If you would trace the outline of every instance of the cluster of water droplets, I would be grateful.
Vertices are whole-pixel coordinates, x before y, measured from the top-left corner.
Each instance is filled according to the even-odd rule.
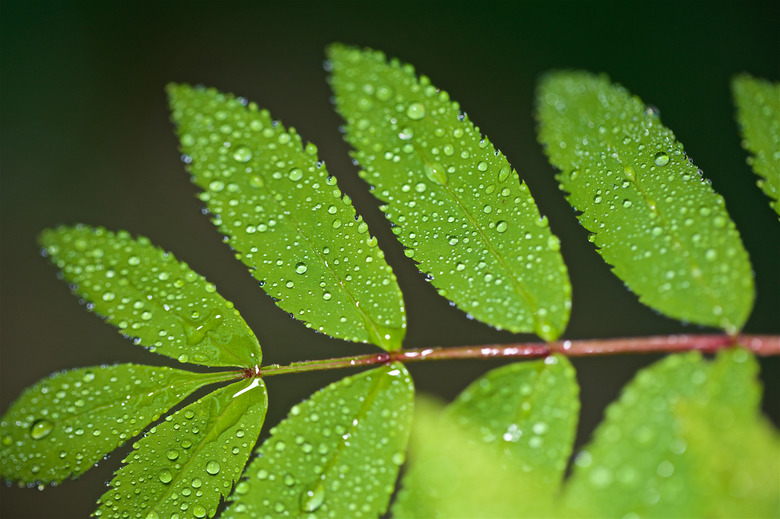
[[[493,370],[470,385],[451,406],[453,414],[465,425],[469,424],[478,431],[481,442],[494,446],[507,464],[513,465],[524,473],[532,474],[534,479],[551,488],[560,485],[575,436],[579,408],[578,391],[574,369],[564,357],[554,356],[542,361],[517,363]]]
[[[286,129],[253,103],[246,104],[230,96],[211,90],[180,86],[173,91],[174,116],[194,180],[204,191],[201,196],[230,245],[237,251],[236,256],[248,266],[265,291],[274,298],[279,306],[318,331],[347,340],[399,344],[405,329],[403,302],[395,277],[362,218],[357,216],[349,198],[338,187],[335,179],[317,159],[317,148],[312,144],[303,145],[300,137],[293,128]]]
[[[606,79],[582,73],[570,78],[561,78],[551,88],[542,90],[542,127],[541,136],[552,162],[562,170],[557,179],[573,206],[582,213],[578,218],[592,232],[591,239],[618,276],[648,304],[678,318],[721,327],[734,332],[747,318],[753,295],[752,272],[738,233],[726,210],[723,198],[714,192],[702,173],[689,159],[672,133],[660,123],[657,109],[645,106],[622,88],[611,86]],[[577,111],[579,119],[571,117],[573,104],[599,107],[590,112]]]
[[[435,88],[425,76],[416,77],[412,66],[386,62],[382,53],[345,49],[333,58],[333,85],[337,95],[337,107],[348,122],[347,138],[357,150],[355,156],[363,168],[362,177],[376,188],[373,193],[387,204],[383,208],[408,256],[416,261],[439,291],[468,313],[494,326],[515,331],[534,331],[547,338],[561,333],[568,318],[570,291],[566,269],[560,256],[558,239],[551,234],[546,218],[541,217],[531,195],[507,161],[452,102],[447,93]]]
[[[384,512],[394,487],[399,467],[404,461],[404,452],[411,422],[413,391],[411,379],[402,365],[396,364],[342,379],[317,392],[309,399],[293,407],[285,420],[271,430],[271,436],[260,448],[259,455],[246,470],[247,478],[239,483],[224,517],[321,517],[330,518],[353,517],[374,517]]]
[[[185,263],[177,261],[173,255],[154,246],[144,237],[133,238],[125,230],[114,233],[103,228],[78,225],[46,231],[42,234],[43,252],[61,269],[63,277],[72,284],[75,291],[88,302],[88,308],[103,316],[121,332],[153,351],[185,362],[229,366],[258,364],[260,360],[260,349],[256,339],[233,305],[216,293],[215,286],[193,271]]]
[[[167,368],[124,364],[116,366],[85,368],[59,373],[30,387],[8,410],[0,423],[0,463],[6,478],[28,484],[60,482],[71,475],[78,475],[90,468],[108,453],[142,431],[149,424],[201,384],[193,374]]]
[[[221,499],[228,495],[245,466],[261,428],[267,404],[264,386],[252,385],[253,391],[246,393],[246,380],[221,389],[166,418],[163,422],[151,428],[143,438],[134,444],[134,451],[124,460],[127,464],[120,469],[111,484],[112,488],[99,499],[100,507],[94,514],[102,518],[171,519],[199,519],[213,516]]]

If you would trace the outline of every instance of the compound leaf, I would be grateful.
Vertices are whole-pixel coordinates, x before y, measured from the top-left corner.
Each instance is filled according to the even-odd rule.
[[[579,409],[578,392],[574,369],[566,358],[556,355],[542,361],[516,363],[491,371],[470,385],[447,409],[445,415],[437,416],[439,412],[423,405],[417,415],[413,433],[409,468],[403,479],[403,488],[393,506],[394,517],[539,517],[549,515],[554,508],[554,499],[559,490],[575,436]]]
[[[171,254],[153,246],[146,237],[133,238],[125,230],[114,233],[103,228],[78,225],[45,230],[40,237],[43,251],[62,272],[64,279],[72,284],[74,292],[89,302],[89,308],[117,327],[122,334],[133,337],[151,351],[185,362],[217,366],[251,367],[260,364],[262,355],[257,339],[233,305],[217,293],[214,286]]]
[[[381,52],[332,45],[328,53],[332,69],[331,83],[335,92],[337,108],[347,122],[346,138],[355,149],[354,156],[364,169],[360,175],[375,188],[374,195],[387,204],[383,208],[408,256],[415,260],[441,294],[473,316],[493,326],[517,332],[533,332],[550,341],[562,333],[569,319],[571,289],[559,241],[550,231],[546,217],[541,217],[529,190],[503,156],[459,110],[459,106],[423,76],[416,77],[412,67],[392,60],[388,64]]]
[[[743,146],[754,155],[747,159],[755,173],[761,177],[757,184],[772,201],[770,205],[780,215],[780,83],[774,83],[744,74],[733,78],[731,86],[737,110],[737,118],[744,138]]]
[[[756,380],[758,366],[753,356],[741,348],[721,352],[713,363],[705,362],[699,353],[672,355],[639,373],[625,388],[619,400],[607,409],[606,418],[594,433],[594,440],[576,457],[573,473],[565,490],[563,516],[574,514],[584,517],[773,517],[780,508],[780,436],[759,414],[760,389]]]
[[[370,342],[390,351],[400,347],[405,331],[405,317],[402,296],[395,277],[375,239],[369,235],[367,226],[356,213],[349,197],[342,194],[322,163],[318,162],[316,146],[308,144],[303,148],[300,136],[291,128],[287,130],[254,104],[214,90],[171,84],[168,88],[173,119],[195,183],[205,191],[200,196],[214,216],[214,221],[266,292],[274,298],[279,306],[318,331],[350,341]]]
[[[592,234],[592,240],[605,260],[643,303],[673,318],[719,327],[731,333],[740,330],[750,313],[754,298],[753,271],[736,227],[726,211],[723,200],[702,177],[701,172],[690,162],[672,133],[660,123],[657,113],[621,87],[610,83],[607,77],[580,72],[558,72],[546,76],[540,83],[537,100],[540,129],[539,137],[552,164],[562,171],[557,177],[571,205],[581,213],[578,219]]]
[[[377,517],[385,512],[405,453],[412,417],[414,390],[411,378],[403,365],[396,363],[345,378],[322,389],[300,404],[293,407],[288,417],[271,431],[271,436],[258,451],[258,456],[249,466],[246,473],[248,478],[238,483],[224,518],[287,517]]]
[[[102,518],[122,518],[126,517],[165,518],[176,516],[186,510],[188,517],[200,518],[213,516],[222,497],[226,496],[243,470],[261,430],[267,408],[267,394],[264,382],[258,378],[242,381],[217,390],[175,413],[153,428],[134,445],[134,451],[124,460],[127,464],[118,470],[111,484],[112,488],[99,499],[99,509],[94,513]]]
[[[225,379],[225,374],[200,374],[168,368],[128,364],[83,368],[54,374],[30,387],[13,403],[0,420],[0,474],[3,478],[28,484],[41,483],[58,483],[71,476],[80,475],[93,466],[107,454],[141,432],[148,425],[197,388]]]

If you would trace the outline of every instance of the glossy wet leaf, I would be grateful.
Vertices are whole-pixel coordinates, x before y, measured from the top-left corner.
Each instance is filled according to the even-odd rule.
[[[493,326],[517,332],[533,332],[550,341],[560,335],[568,322],[571,292],[567,271],[562,259],[559,240],[550,231],[546,217],[541,217],[528,188],[504,157],[444,93],[432,85],[426,76],[416,77],[413,67],[392,60],[388,63],[381,52],[332,45],[328,53],[332,71],[331,83],[335,92],[338,112],[346,119],[346,139],[355,149],[354,156],[364,169],[360,175],[375,188],[372,194],[387,204],[383,208],[406,252],[428,276],[439,293],[473,316]]]
[[[544,361],[522,362],[495,369],[474,382],[447,408],[445,416],[437,416],[438,412],[424,407],[417,416],[408,470],[402,482],[402,489],[393,507],[394,517],[539,517],[551,514],[573,445],[579,412],[578,388],[573,367],[565,357],[553,356]]]
[[[78,226],[45,230],[40,237],[43,251],[61,271],[65,280],[71,283],[75,293],[88,302],[88,308],[100,315],[126,335],[153,351],[181,361],[214,366],[252,367],[260,364],[262,355],[257,339],[233,305],[217,293],[214,286],[169,253],[152,245],[146,237],[133,238],[126,231],[112,232],[100,227]]]
[[[260,378],[235,383],[215,391],[168,417],[138,441],[111,483],[111,488],[99,500],[99,508],[95,513],[102,518],[121,518],[128,517],[153,518],[186,517],[202,518],[214,516],[221,498],[227,495],[243,470],[261,430],[267,407],[267,395],[264,383]]]
[[[300,136],[291,128],[287,130],[256,105],[212,89],[196,88],[185,85],[170,85],[168,89],[174,121],[194,182],[204,190],[201,197],[214,217],[214,222],[266,292],[274,298],[279,306],[314,329],[335,337],[357,342],[370,342],[390,351],[399,347],[406,331],[402,296],[394,275],[366,224],[356,214],[349,197],[343,194],[318,158],[314,144],[303,146]]]
[[[715,362],[705,362],[698,353],[673,355],[640,372],[624,389],[619,400],[607,409],[606,418],[595,431],[593,441],[577,457],[565,493],[565,512],[585,517],[766,517],[775,516],[780,506],[780,439],[777,432],[759,415],[760,388],[757,382],[758,363],[746,350],[736,349],[719,353]]]
[[[741,329],[750,313],[754,298],[753,271],[738,232],[725,209],[724,202],[685,154],[672,132],[661,124],[657,112],[620,86],[611,84],[607,78],[582,72],[558,72],[546,76],[540,83],[537,98],[540,139],[552,164],[562,171],[557,177],[570,203],[580,214],[580,223],[593,233],[592,240],[605,260],[643,303],[673,318],[718,327],[733,333]]]
[[[737,110],[737,117],[744,140],[742,145],[753,155],[747,159],[755,173],[761,177],[757,184],[771,200],[770,206],[780,215],[780,83],[769,81],[743,74],[734,78],[732,82],[732,89]]]
[[[141,432],[144,428],[196,389],[204,385],[226,379],[224,374],[200,374],[168,368],[128,364],[111,366],[82,368],[54,374],[30,387],[13,403],[0,420],[0,475],[7,480],[29,484],[38,483],[58,483],[69,477],[82,474],[110,452]]]
[[[410,377],[403,365],[395,363],[342,379],[317,392],[310,398],[292,408],[288,417],[271,431],[271,436],[258,451],[258,456],[247,468],[246,479],[239,482],[223,518],[300,517],[316,518],[339,517],[377,517],[385,512],[404,456],[412,418],[414,388]]]

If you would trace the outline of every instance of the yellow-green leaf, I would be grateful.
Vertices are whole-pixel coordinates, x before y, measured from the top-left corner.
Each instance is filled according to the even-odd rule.
[[[314,329],[335,337],[358,342],[370,342],[390,351],[399,348],[405,333],[405,317],[402,296],[395,277],[365,222],[357,216],[349,197],[343,194],[318,158],[314,144],[303,146],[300,136],[291,128],[287,130],[256,105],[212,89],[196,88],[185,85],[170,85],[168,89],[173,119],[195,183],[205,191],[200,196],[214,216],[214,221],[266,292],[274,298],[279,306]]]
[[[576,457],[573,474],[566,485],[561,516],[603,517],[775,517],[780,507],[780,435],[759,414],[760,389],[757,382],[758,364],[750,353],[742,348],[721,352],[714,362],[705,362],[699,353],[672,355],[639,373],[624,389],[619,401],[608,407],[604,421],[595,432],[593,441]]]
[[[402,364],[395,363],[345,378],[322,389],[300,404],[293,407],[288,417],[271,431],[271,436],[258,451],[258,457],[247,467],[246,478],[238,484],[223,518],[291,517],[326,518],[377,517],[385,512],[405,453],[412,417],[414,389],[410,376]]]
[[[526,184],[520,181],[516,171],[448,97],[447,93],[439,90],[424,76],[416,76],[412,67],[392,60],[388,63],[381,52],[334,45],[327,51],[332,69],[331,83],[335,92],[337,108],[346,121],[346,138],[355,149],[354,156],[364,169],[360,175],[375,188],[372,194],[387,204],[383,208],[406,251],[441,294],[469,314],[493,326],[517,332],[534,332],[548,341],[561,335],[569,319],[571,289],[558,238],[551,233],[546,217],[541,217]]]
[[[743,146],[754,155],[748,158],[748,162],[760,178],[758,185],[772,201],[770,205],[780,215],[780,83],[769,81],[743,74],[732,79],[732,90],[737,108],[737,118],[744,138]]]
[[[562,171],[557,177],[571,204],[580,213],[579,220],[592,234],[592,240],[605,260],[643,303],[673,318],[721,328],[731,333],[740,330],[749,316],[755,295],[752,267],[737,230],[726,210],[723,198],[717,194],[686,155],[671,131],[662,125],[656,111],[607,78],[583,72],[557,72],[545,76],[538,87],[537,105],[540,128],[539,137],[552,164]]]
[[[169,253],[152,245],[145,236],[134,239],[126,231],[112,232],[100,227],[77,226],[45,230],[40,237],[43,251],[62,272],[64,279],[73,285],[73,291],[88,302],[88,308],[103,317],[123,334],[133,338],[151,351],[185,362],[216,366],[252,367],[260,364],[262,355],[257,339],[233,305],[217,293],[214,286]]]
[[[38,483],[58,483],[71,476],[78,476],[93,466],[107,454],[141,432],[147,426],[197,388],[225,379],[226,374],[200,374],[163,367],[123,364],[112,366],[81,368],[54,374],[30,387],[13,403],[0,420],[0,476],[8,480],[29,484]]]
[[[402,483],[403,487],[393,507],[394,517],[541,517],[552,513],[574,441],[579,408],[578,391],[574,369],[565,357],[555,355],[545,360],[515,363],[492,371],[475,381],[447,408],[446,415],[439,416],[437,411],[424,405],[416,416],[409,466]]]
[[[258,378],[235,383],[215,391],[168,417],[138,441],[111,483],[111,488],[99,500],[99,509],[94,513],[102,518],[167,518],[186,513],[184,517],[201,518],[214,516],[221,498],[227,495],[243,470],[261,430],[267,408],[267,392],[262,380]]]

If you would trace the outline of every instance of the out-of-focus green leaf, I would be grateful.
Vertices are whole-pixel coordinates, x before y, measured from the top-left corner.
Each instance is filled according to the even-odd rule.
[[[39,483],[58,483],[72,475],[78,476],[92,467],[107,454],[139,433],[149,424],[199,387],[226,379],[226,374],[200,374],[163,367],[124,364],[112,366],[83,368],[54,374],[30,387],[13,403],[0,420],[0,477],[28,484]]]
[[[287,130],[256,105],[212,89],[196,88],[185,85],[169,85],[168,91],[182,151],[187,155],[194,182],[204,190],[201,197],[214,217],[214,221],[266,292],[274,298],[279,306],[318,331],[346,340],[373,343],[387,350],[399,349],[405,333],[405,317],[402,296],[395,277],[375,239],[369,235],[367,225],[356,214],[349,197],[342,194],[322,163],[318,162],[316,146],[309,144],[304,147],[294,128]]]
[[[620,399],[607,409],[605,421],[596,429],[593,442],[576,457],[573,475],[566,486],[563,514],[587,517],[774,517],[780,509],[780,437],[759,413],[760,389],[756,380],[758,366],[753,356],[742,348],[721,352],[713,363],[705,362],[698,353],[673,355],[639,373],[624,389]]]
[[[770,205],[780,215],[780,83],[767,81],[744,74],[732,79],[732,90],[737,108],[737,118],[744,138],[743,146],[754,155],[747,159],[755,173],[761,177],[757,184],[772,201]]]
[[[75,293],[86,300],[89,308],[117,327],[121,333],[134,338],[152,351],[185,362],[216,366],[252,367],[260,364],[262,355],[257,339],[233,305],[217,293],[214,286],[171,254],[153,246],[145,236],[134,239],[125,230],[114,233],[103,228],[79,225],[46,230],[40,236],[43,251],[62,272],[65,280],[73,284]]]
[[[558,238],[551,234],[546,217],[541,217],[529,190],[503,156],[444,93],[433,86],[425,75],[417,78],[412,67],[392,60],[388,63],[381,52],[334,45],[327,50],[333,73],[331,79],[338,110],[347,121],[346,138],[355,149],[354,156],[364,169],[360,175],[375,188],[372,194],[387,204],[383,208],[403,246],[442,295],[473,316],[493,326],[517,332],[534,332],[548,341],[561,335],[569,319],[571,289]]]
[[[261,429],[267,408],[267,393],[263,380],[256,378],[235,383],[215,391],[168,417],[138,441],[111,483],[111,488],[99,500],[99,508],[94,514],[103,518],[119,518],[134,517],[155,519],[174,517],[201,518],[213,516],[222,497],[227,495],[245,467]]]
[[[412,380],[403,365],[396,363],[342,379],[315,393],[311,398],[293,407],[288,417],[271,431],[271,436],[258,451],[258,456],[246,470],[247,478],[238,484],[223,518],[297,517],[318,518],[377,517],[385,511],[403,460],[411,424],[414,394]]]
[[[645,304],[673,318],[722,328],[731,333],[740,330],[750,313],[755,295],[752,268],[736,227],[726,211],[723,199],[711,187],[694,164],[690,162],[672,132],[661,124],[657,112],[605,77],[581,72],[558,72],[546,76],[540,83],[537,100],[540,129],[539,137],[552,164],[562,171],[557,177],[571,204],[578,211],[581,224],[594,234],[591,238],[613,270]]]
[[[409,467],[403,481],[403,487],[393,507],[394,517],[542,517],[552,513],[574,439],[579,408],[578,391],[574,369],[565,357],[553,356],[544,361],[515,363],[492,371],[471,384],[448,408],[445,417],[423,405],[416,417]]]

